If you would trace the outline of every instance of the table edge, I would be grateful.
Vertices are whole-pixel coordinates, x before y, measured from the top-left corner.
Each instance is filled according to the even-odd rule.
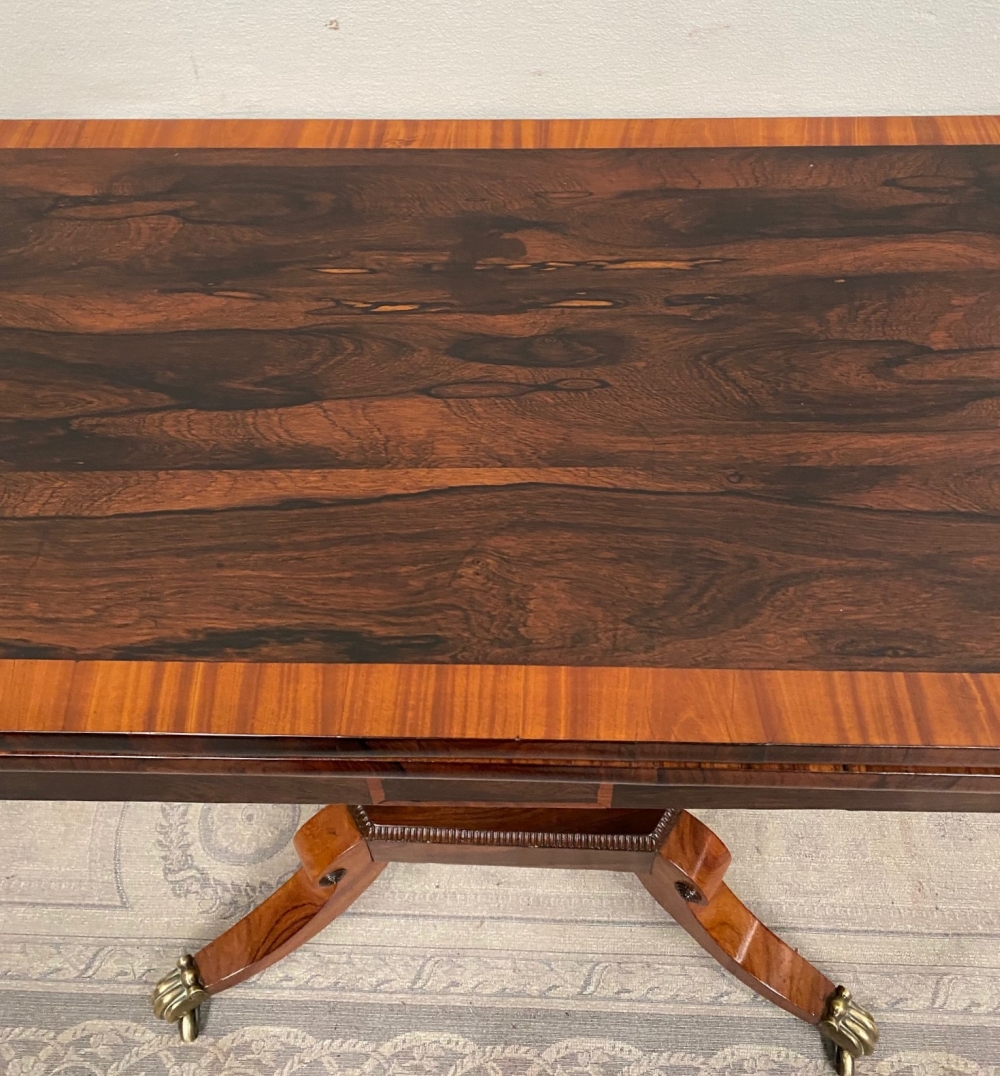
[[[254,736],[340,737],[384,735],[386,714],[393,713],[392,737],[462,740],[474,714],[480,741],[518,739],[566,743],[686,743],[753,752],[765,744],[839,751],[925,751],[943,759],[946,752],[1000,749],[1000,676],[970,673],[835,673],[764,670],[546,669],[524,666],[324,666],[191,662],[65,662],[39,659],[0,661],[0,730],[51,737],[132,734],[234,736],[233,723],[243,714]],[[1000,144],[1000,116],[900,116],[892,117],[837,117],[532,120],[150,120],[0,120],[0,149],[129,148],[588,148]],[[653,698],[681,699],[666,740]]]
[[[76,119],[0,120],[0,149],[132,148],[323,148],[386,149],[649,148],[1000,144],[1000,115],[921,116],[603,119],[389,120],[363,119]]]

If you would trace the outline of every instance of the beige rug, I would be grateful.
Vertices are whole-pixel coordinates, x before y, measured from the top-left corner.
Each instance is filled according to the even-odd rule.
[[[183,951],[194,950],[246,911],[296,865],[289,838],[311,809],[288,806],[46,803],[0,802],[0,1072],[5,1076],[531,1076],[743,1076],[822,1076],[831,1072],[817,1033],[760,1000],[710,962],[657,907],[635,879],[622,875],[393,864],[349,912],[298,954],[213,1002],[201,1040],[189,1047],[150,1015],[147,998],[152,983]],[[992,816],[698,811],[735,852],[730,883],[767,922],[875,1011],[884,1029],[879,1053],[857,1065],[861,1076],[1000,1076],[1000,832]]]

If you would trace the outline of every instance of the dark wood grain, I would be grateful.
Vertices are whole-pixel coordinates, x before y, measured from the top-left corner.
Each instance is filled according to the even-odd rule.
[[[1000,576],[1000,521],[897,513],[857,512],[729,497],[662,497],[638,492],[529,487],[378,499],[374,503],[261,510],[246,518],[230,513],[152,515],[133,520],[6,521],[0,528],[9,573],[2,625],[4,657],[205,658],[369,662],[385,661],[789,667],[999,669],[1000,603],[987,581]]]
[[[1000,366],[1000,148],[944,148],[565,151],[0,151],[0,574],[0,655],[8,657],[986,671],[1000,669],[1000,451],[996,439]]]

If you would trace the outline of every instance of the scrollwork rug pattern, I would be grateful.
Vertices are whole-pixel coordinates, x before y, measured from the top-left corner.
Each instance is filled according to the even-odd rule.
[[[393,864],[347,914],[297,954],[212,1003],[200,1041],[186,1047],[147,1010],[150,986],[182,951],[193,951],[241,915],[295,868],[290,836],[312,809],[297,806],[0,802],[0,1076],[548,1076],[827,1076],[830,1070],[817,1034],[757,998],[705,958],[629,875]],[[859,1065],[859,1076],[1000,1076],[1000,836],[990,816],[699,811],[733,849],[732,884],[773,927],[877,1012],[885,1033],[877,1055]]]
[[[565,1039],[544,1048],[511,1045],[485,1046],[453,1034],[418,1033],[396,1037],[385,1042],[318,1038],[288,1027],[258,1027],[230,1034],[212,1043],[196,1062],[180,1043],[167,1043],[154,1030],[126,1022],[87,1021],[59,1034],[27,1030],[0,1032],[0,1062],[7,1062],[6,1076],[44,1076],[68,1071],[77,1076],[187,1076],[204,1071],[220,1076],[327,1076],[411,1076],[415,1073],[439,1073],[445,1076],[617,1076],[726,1076],[779,1072],[804,1076],[826,1076],[826,1064],[779,1047],[736,1046],[705,1056],[688,1050],[646,1051],[620,1041]],[[953,1055],[898,1053],[871,1066],[879,1076],[999,1076],[1000,1068],[965,1062]]]

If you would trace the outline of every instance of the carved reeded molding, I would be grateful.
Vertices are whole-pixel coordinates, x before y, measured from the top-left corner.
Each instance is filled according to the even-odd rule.
[[[570,833],[518,830],[482,830],[410,825],[386,825],[373,822],[362,806],[353,806],[351,812],[363,838],[370,841],[511,847],[572,849],[613,851],[656,852],[666,838],[680,813],[680,809],[667,809],[649,835]]]

